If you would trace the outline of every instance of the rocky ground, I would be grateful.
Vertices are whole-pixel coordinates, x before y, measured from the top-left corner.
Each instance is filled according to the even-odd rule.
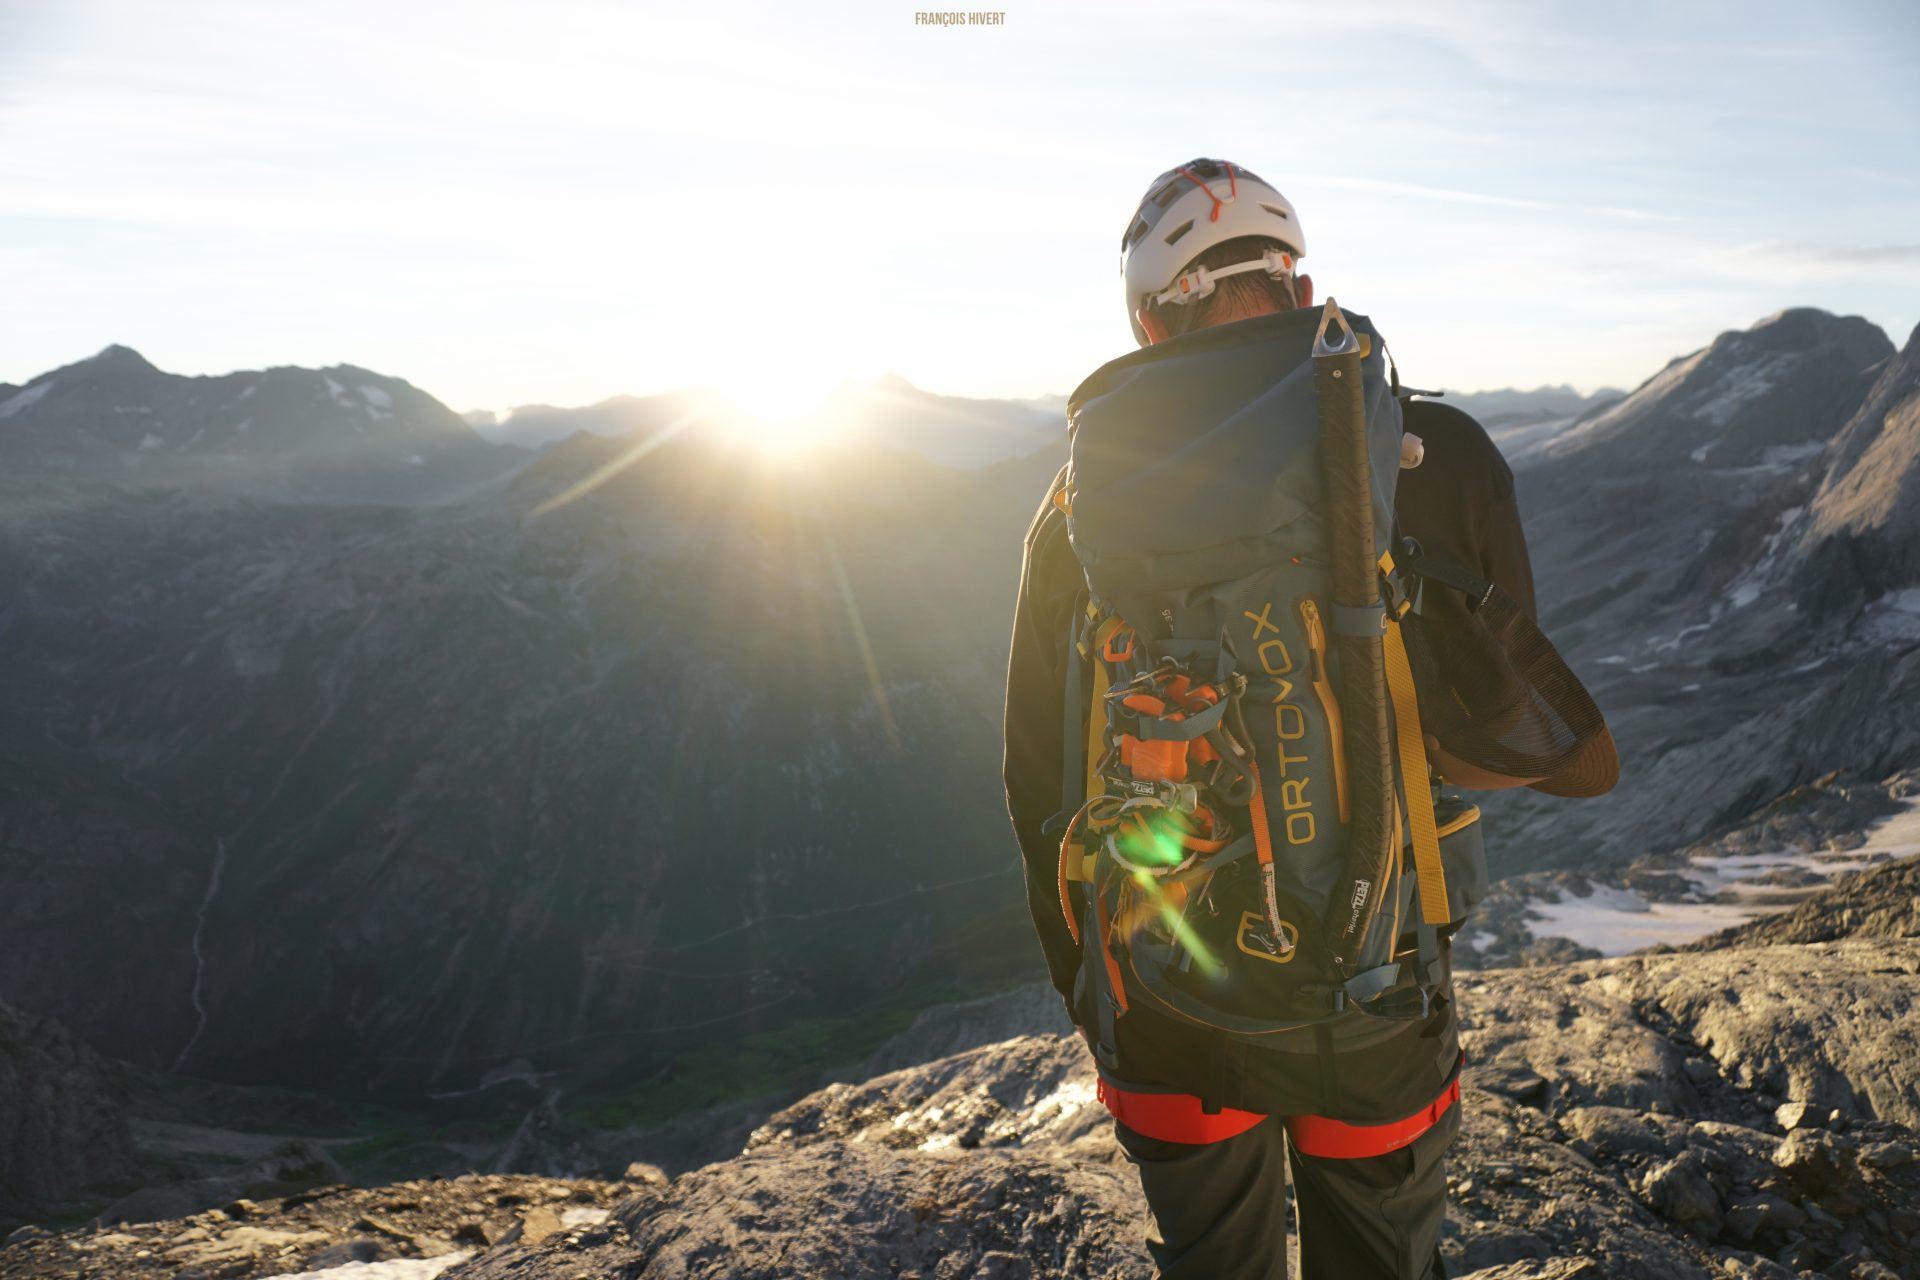
[[[81,1232],[51,1233],[31,1226],[18,1229],[0,1252],[0,1277],[67,1277],[82,1280],[127,1276],[171,1277],[175,1280],[250,1280],[342,1268],[349,1274],[363,1273],[366,1265],[412,1259],[437,1261],[412,1273],[434,1273],[476,1252],[573,1236],[606,1223],[613,1207],[649,1178],[665,1181],[656,1171],[636,1169],[630,1183],[580,1179],[560,1180],[521,1175],[477,1175],[399,1183],[370,1189],[328,1184],[265,1202],[241,1198],[219,1208],[171,1220],[109,1223]]]
[[[1920,1277],[1920,939],[1880,925],[1912,911],[1913,867],[1881,867],[1717,947],[1464,975],[1458,983],[1469,1064],[1444,1250],[1452,1273],[1490,1280],[1560,1277]],[[652,1277],[1147,1277],[1143,1205],[1096,1100],[1087,1056],[1043,991],[933,1012],[878,1060],[923,1044],[947,1056],[813,1093],[760,1125],[741,1154],[671,1178],[637,1167],[630,1181],[465,1176],[357,1190],[333,1187],[151,1223],[99,1225],[54,1234],[29,1227],[0,1250],[0,1276],[268,1277],[363,1260],[435,1257],[447,1280],[565,1280]],[[1768,930],[1818,940],[1772,942]]]
[[[142,1172],[161,1154],[195,1158],[178,1177],[122,1195],[81,1226],[27,1225],[0,1244],[0,1279],[152,1275],[180,1280],[604,1280],[809,1277],[1148,1277],[1145,1206],[1096,1097],[1090,1062],[1052,990],[1043,986],[930,1010],[838,1082],[793,1099],[734,1104],[656,1129],[583,1132],[548,1098],[501,1144],[450,1138],[426,1153],[443,1177],[344,1169],[370,1147],[288,1134],[348,1120],[317,1101],[298,1113],[264,1092],[217,1088],[205,1098],[177,1084],[136,1098],[131,1138]],[[1832,884],[1780,884],[1797,902],[1692,944],[1610,957],[1461,972],[1458,989],[1468,1066],[1443,1250],[1452,1274],[1486,1280],[1825,1276],[1830,1280],[1920,1279],[1920,859],[1875,863]],[[129,1127],[111,1099],[114,1070],[52,1025],[15,1017],[0,1040],[0,1111],[18,1136],[0,1154],[13,1201],[68,1199],[89,1179],[128,1173]],[[1859,856],[1862,829],[1907,805],[1912,771],[1870,785],[1838,774],[1792,792],[1723,836],[1633,868],[1639,886],[1775,850]],[[44,1112],[78,1135],[64,1165],[57,1134],[27,1122]]]

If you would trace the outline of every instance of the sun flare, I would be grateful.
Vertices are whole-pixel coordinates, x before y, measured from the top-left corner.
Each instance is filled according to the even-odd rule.
[[[754,378],[729,386],[726,394],[735,411],[728,430],[744,443],[764,451],[786,453],[815,447],[832,439],[841,425],[835,404],[840,381],[792,371],[762,370]]]

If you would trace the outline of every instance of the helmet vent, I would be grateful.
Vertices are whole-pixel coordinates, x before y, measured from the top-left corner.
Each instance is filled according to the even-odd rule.
[[[1194,221],[1190,219],[1165,236],[1165,243],[1172,245],[1186,235],[1194,227]]]
[[[1274,205],[1262,202],[1261,207],[1270,213],[1285,220],[1290,220],[1289,215],[1285,210]]]

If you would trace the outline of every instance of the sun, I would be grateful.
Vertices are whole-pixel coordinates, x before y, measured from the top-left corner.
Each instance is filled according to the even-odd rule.
[[[725,393],[734,411],[727,425],[728,433],[746,445],[768,453],[792,453],[812,448],[832,440],[844,425],[836,404],[843,381],[804,369],[760,366],[754,369],[751,376],[728,384]]]

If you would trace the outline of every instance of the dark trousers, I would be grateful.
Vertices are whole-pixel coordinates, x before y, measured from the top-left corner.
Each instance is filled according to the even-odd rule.
[[[1444,1280],[1438,1245],[1445,1207],[1444,1155],[1457,1132],[1461,1107],[1455,1104],[1427,1132],[1406,1147],[1383,1155],[1356,1159],[1313,1157],[1288,1150],[1282,1119],[1274,1116],[1238,1137],[1207,1145],[1178,1144],[1145,1137],[1115,1122],[1119,1142],[1137,1168],[1157,1229],[1147,1241],[1162,1280],[1287,1280],[1285,1189],[1291,1166],[1304,1280]]]

